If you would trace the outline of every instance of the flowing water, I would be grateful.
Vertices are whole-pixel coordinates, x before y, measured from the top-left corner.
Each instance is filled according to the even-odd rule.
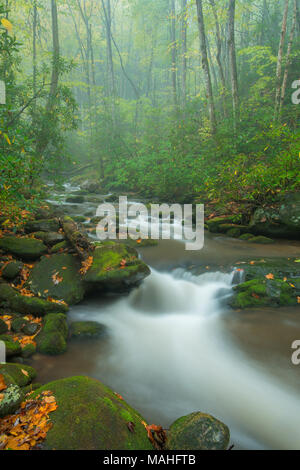
[[[230,427],[232,444],[241,449],[300,449],[300,418],[299,369],[291,364],[291,343],[300,337],[300,308],[266,309],[253,312],[232,312],[226,306],[225,299],[231,294],[233,273],[225,267],[239,260],[265,256],[300,256],[299,243],[279,243],[269,246],[255,246],[235,240],[207,235],[204,250],[196,253],[185,252],[183,243],[176,241],[163,241],[157,246],[141,250],[142,256],[152,269],[151,276],[127,296],[106,298],[94,297],[72,308],[69,316],[70,320],[96,320],[108,327],[108,338],[95,341],[72,341],[65,355],[55,358],[37,356],[32,360],[39,373],[39,380],[46,381],[78,374],[84,374],[97,378],[118,392],[150,422],[166,426],[182,415],[199,410],[210,413],[222,420]],[[199,275],[192,274],[199,265],[202,270]]]

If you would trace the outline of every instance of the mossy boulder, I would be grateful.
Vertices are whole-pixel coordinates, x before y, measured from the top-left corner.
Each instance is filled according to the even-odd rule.
[[[76,338],[97,338],[105,335],[107,331],[107,330],[106,326],[94,321],[76,321],[78,322],[73,322],[70,326],[70,336]]]
[[[0,418],[3,418],[16,412],[24,398],[24,395],[22,391],[19,386],[15,385],[10,385],[1,393],[3,393],[3,397],[0,401]]]
[[[73,216],[73,220],[76,222],[83,223],[87,220],[85,216]]]
[[[270,238],[263,236],[256,236],[252,237],[248,240],[250,243],[263,244],[273,244],[274,242],[274,240]]]
[[[66,198],[66,202],[69,203],[80,204],[85,202],[85,199],[83,195],[73,195],[75,196],[70,196]]]
[[[17,356],[21,354],[21,346],[19,342],[17,342],[13,341],[12,337],[8,335],[1,335],[0,337],[0,341],[3,341],[5,344],[6,357],[7,359],[12,357]]]
[[[12,320],[11,325],[11,327],[12,331],[17,333],[21,332],[21,331],[26,324],[30,322],[23,317],[21,316],[17,316]]]
[[[47,252],[47,248],[41,240],[37,240],[33,238],[19,237],[11,236],[0,238],[0,249],[6,252],[14,255],[24,260],[34,260],[38,259]]]
[[[245,233],[239,237],[241,239],[239,240],[247,241],[251,239],[252,238],[254,238],[254,235],[250,233]]]
[[[68,326],[67,324],[66,315],[62,314],[49,314],[44,318],[41,332],[35,338],[37,346],[37,351],[45,355],[59,355],[65,353],[67,349]]]
[[[48,257],[44,257],[33,268],[28,279],[28,285],[30,289],[34,294],[39,295],[43,298],[47,298],[49,296],[57,300],[62,300],[70,304],[75,304],[80,302],[83,298],[85,293],[84,284],[79,273],[81,265],[77,257],[70,254],[59,253]]]
[[[244,272],[244,280],[247,281],[260,278],[264,280],[266,275],[270,274],[274,275],[274,278],[282,279],[282,280],[286,278],[292,280],[292,282],[298,279],[300,280],[300,259],[294,258],[265,258],[261,259],[257,258],[253,258],[250,262],[245,262],[242,264],[236,264],[234,268],[242,268]]]
[[[239,235],[238,236],[240,236],[240,234],[247,232],[248,229],[249,231],[249,227],[244,225],[240,225],[231,223],[232,224],[227,223],[225,224],[223,224],[219,225],[219,232],[228,234],[229,231],[232,230],[232,233],[238,233],[239,231]],[[235,239],[236,237],[236,236],[234,237]]]
[[[284,306],[297,305],[297,298],[295,288],[289,283],[279,279],[268,279],[255,279],[245,282],[234,287],[234,295],[230,300],[230,305],[234,308],[238,309],[253,308],[269,306]]]
[[[20,387],[24,387],[31,383],[35,379],[37,374],[35,369],[27,365],[24,364],[7,363],[3,364],[0,364],[0,374],[12,377],[14,383]]]
[[[36,220],[27,222],[25,225],[25,229],[26,233],[43,232],[58,232],[60,227],[58,219],[39,219],[41,220]]]
[[[229,229],[226,233],[227,236],[231,238],[239,238],[239,237],[241,233],[240,229],[238,228],[233,228]]]
[[[23,348],[22,346],[21,356],[26,359],[31,357],[32,356],[36,353],[36,346],[34,344],[30,343],[28,344],[26,344]]]
[[[224,226],[224,224],[233,224],[235,221],[236,216],[226,216],[222,217],[216,217],[209,220],[207,220],[207,222],[208,230],[213,233],[222,233],[223,230],[226,231],[226,230],[220,228],[220,226]]]
[[[2,274],[3,278],[8,280],[11,281],[15,279],[20,273],[23,267],[23,263],[16,261],[12,261],[5,265],[5,266],[2,270]]]
[[[23,324],[22,330],[24,334],[28,336],[32,336],[36,334],[39,328],[39,325],[36,323],[26,322],[24,326]]]
[[[229,445],[230,437],[230,433],[228,427],[223,423],[210,415],[199,412],[194,412],[177,420],[171,425],[168,436],[167,446],[169,450],[227,450]]]
[[[150,274],[150,268],[144,263],[138,259],[138,255],[135,249],[129,247],[124,244],[113,242],[105,242],[103,243],[97,243],[93,256],[93,264],[83,278],[88,288],[96,287],[113,291],[132,288],[137,285]]]
[[[7,332],[8,331],[8,327],[4,320],[0,319],[0,335],[1,335]]]
[[[0,283],[0,305],[4,307],[23,314],[32,314],[38,316],[43,316],[49,313],[57,313],[64,312],[68,311],[68,304],[56,303],[49,301],[36,297],[27,297],[20,294],[17,290],[13,288],[9,285],[5,283]]]
[[[34,393],[32,397],[50,389],[57,400],[58,409],[49,415],[53,425],[47,435],[44,445],[44,449],[67,450],[153,450],[147,435],[147,431],[142,423],[143,417],[107,387],[98,381],[87,377],[73,377],[55,381],[43,386]],[[130,432],[128,425],[129,421],[134,424],[134,432]]]
[[[33,234],[35,238],[43,241],[45,245],[53,246],[65,240],[65,236],[63,234],[56,232],[35,232]]]

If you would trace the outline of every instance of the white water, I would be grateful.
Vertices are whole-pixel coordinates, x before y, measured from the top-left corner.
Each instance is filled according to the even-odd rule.
[[[109,326],[111,336],[108,357],[99,357],[98,378],[123,394],[126,399],[153,421],[160,419],[169,424],[178,417],[198,410],[212,414],[226,423],[231,429],[232,442],[239,448],[256,449],[300,449],[300,399],[281,384],[254,367],[243,353],[225,338],[220,315],[226,315],[219,298],[231,292],[232,275],[217,273],[196,277],[182,270],[176,270],[172,275],[155,272],[136,290],[130,296],[105,307],[94,304],[74,308],[73,319],[93,319]]]

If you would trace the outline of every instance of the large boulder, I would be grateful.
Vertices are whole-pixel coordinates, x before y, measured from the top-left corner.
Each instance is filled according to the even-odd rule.
[[[0,364],[0,373],[7,379],[9,376],[9,382],[17,384],[20,387],[24,387],[28,385],[35,379],[37,374],[35,369],[27,365],[22,364],[8,363]]]
[[[96,247],[93,253],[93,261],[92,265],[83,278],[88,288],[98,287],[98,288],[112,291],[127,290],[137,285],[151,273],[149,267],[138,258],[138,254],[135,249],[120,243],[111,242],[96,243]]]
[[[265,278],[263,279],[255,279],[245,282],[234,287],[234,295],[229,302],[232,307],[236,309],[253,308],[269,306],[274,306],[276,307],[297,305],[297,298],[300,293],[300,281],[297,286],[289,282],[278,279],[269,279]]]
[[[261,234],[269,237],[278,238],[286,238],[299,239],[300,235],[300,193],[291,193],[282,197],[277,204],[270,207],[261,207],[256,210],[251,221],[251,231],[256,234]]]
[[[34,294],[39,295],[43,298],[47,298],[49,296],[57,300],[62,300],[70,304],[74,304],[78,303],[83,299],[85,291],[83,282],[81,279],[80,271],[81,265],[77,257],[70,254],[60,253],[48,257],[44,257],[33,268],[28,279],[28,285],[30,289]]]
[[[12,261],[5,265],[5,266],[2,270],[2,277],[10,281],[14,280],[20,273],[23,267],[23,264],[20,262],[16,261]]]
[[[229,445],[230,435],[228,427],[223,423],[210,415],[199,412],[194,412],[177,420],[171,425],[168,436],[167,446],[169,450],[227,450]]]
[[[34,237],[37,239],[42,240],[46,245],[53,246],[64,241],[65,239],[64,235],[58,232],[44,232],[40,231],[42,232],[37,232],[33,233]]]
[[[0,283],[0,306],[7,308],[13,311],[18,312],[22,314],[32,314],[38,316],[43,316],[49,313],[53,313],[68,312],[68,306],[63,303],[58,303],[49,301],[36,297],[30,297],[21,295],[18,291],[9,285],[5,283]]]
[[[47,253],[47,248],[42,241],[32,238],[21,237],[11,236],[0,238],[0,249],[6,252],[14,255],[24,260],[35,260],[40,258],[43,254]]]
[[[59,407],[53,412],[49,416],[53,426],[47,434],[44,444],[44,449],[67,450],[153,450],[143,423],[144,419],[141,415],[107,387],[98,381],[87,377],[73,377],[49,383],[37,390],[33,396],[38,395],[45,391],[51,390]],[[133,433],[129,428],[133,428]]]
[[[286,278],[291,280],[300,279],[300,259],[294,258],[254,258],[250,260],[252,261],[238,263],[233,267],[236,269],[242,270],[243,278],[244,281],[247,281],[260,278],[264,281],[265,276],[271,274],[276,278],[282,280]]]
[[[64,353],[67,349],[68,326],[65,314],[48,314],[43,320],[42,330],[35,338],[37,346],[37,351],[45,355],[59,355]]]

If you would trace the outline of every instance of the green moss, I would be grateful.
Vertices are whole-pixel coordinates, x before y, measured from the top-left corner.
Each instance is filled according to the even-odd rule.
[[[2,273],[3,277],[8,280],[14,280],[20,273],[23,267],[23,265],[21,262],[13,261],[9,263],[3,268]]]
[[[6,323],[1,319],[0,320],[0,335],[1,335],[7,332],[8,331],[8,327]]]
[[[35,369],[27,365],[21,364],[17,364],[8,363],[4,364],[0,364],[0,375],[5,373],[9,375],[19,387],[23,387],[31,383],[35,378],[37,374]],[[25,375],[22,370],[26,372]]]
[[[226,232],[226,234],[228,237],[235,238],[239,238],[239,237],[241,233],[240,229],[238,228],[232,228]]]
[[[22,401],[24,396],[23,393],[20,388],[16,385],[10,385],[3,393],[3,397],[1,401],[0,402],[0,418],[2,418],[8,415],[15,413],[15,412],[19,407]]]
[[[77,258],[70,254],[61,253],[63,254],[55,254],[50,257],[43,257],[40,262],[36,264],[32,270],[28,279],[28,286],[33,293],[42,297],[46,298],[49,296],[57,300],[63,300],[69,304],[75,304],[79,302],[83,299],[85,292],[84,286],[79,273],[81,265]],[[53,282],[53,276],[56,275],[59,280],[57,283]]]
[[[67,241],[63,241],[61,242],[56,244],[51,248],[50,253],[53,254],[57,253],[62,250],[68,249],[70,246],[68,242]]]
[[[228,427],[223,423],[210,415],[198,412],[194,412],[177,420],[171,425],[168,436],[167,447],[171,450],[227,450],[230,439],[230,433]]]
[[[274,242],[274,240],[270,238],[263,236],[256,236],[254,237],[249,239],[249,242],[253,243],[262,244],[273,244]]]
[[[9,358],[20,355],[21,353],[21,347],[19,343],[20,342],[14,342],[10,336],[6,335],[1,335],[0,337],[0,341],[3,341],[5,344],[6,353],[6,357]]]
[[[34,355],[36,351],[36,346],[33,344],[26,344],[22,349],[22,350],[21,354],[23,358],[28,358]]]
[[[250,233],[246,233],[242,235],[239,238],[242,240],[247,241],[251,239],[252,238],[254,238],[254,235]]]
[[[81,337],[96,338],[105,335],[107,330],[105,326],[97,322],[89,321],[85,321],[87,322],[73,322],[70,327],[70,337],[83,338]]]
[[[36,336],[37,350],[41,353],[47,355],[59,355],[65,353],[67,349],[68,325],[67,326],[66,316],[63,314],[49,314],[44,318],[43,325],[41,332]]]
[[[35,260],[39,258],[47,252],[47,248],[42,241],[31,238],[26,238],[24,237],[20,238],[13,236],[8,237],[4,237],[0,239],[0,249],[1,249],[22,259],[27,260]]]
[[[23,327],[24,326],[29,322],[24,318],[21,316],[18,317],[16,317],[12,320],[11,327],[12,330],[17,333],[21,331]]]
[[[54,425],[48,433],[44,444],[46,449],[67,450],[153,450],[148,438],[147,433],[142,423],[143,417],[123,400],[119,399],[111,390],[96,380],[85,377],[72,377],[67,379],[59,380],[46,385],[36,391],[36,395],[45,390],[52,390],[58,404],[57,410],[51,413],[50,419]],[[128,416],[135,425],[135,432],[131,433],[126,425]]]
[[[236,216],[227,216],[225,217],[218,217],[211,219],[207,221],[207,225],[210,232],[215,233],[223,232],[220,230],[220,226],[226,224],[230,224],[234,223],[235,217]]]
[[[68,311],[68,306],[63,304],[59,304],[44,300],[40,298],[34,297],[26,297],[21,295],[18,291],[7,284],[3,283],[0,286],[0,304],[5,307],[9,308],[13,311],[18,312],[22,314],[31,314],[39,316],[43,316],[49,313],[56,313],[64,312]]]
[[[38,220],[32,221],[27,222],[25,226],[25,230],[27,233],[42,232],[58,232],[59,228],[60,228],[59,221],[56,219],[42,219]]]

